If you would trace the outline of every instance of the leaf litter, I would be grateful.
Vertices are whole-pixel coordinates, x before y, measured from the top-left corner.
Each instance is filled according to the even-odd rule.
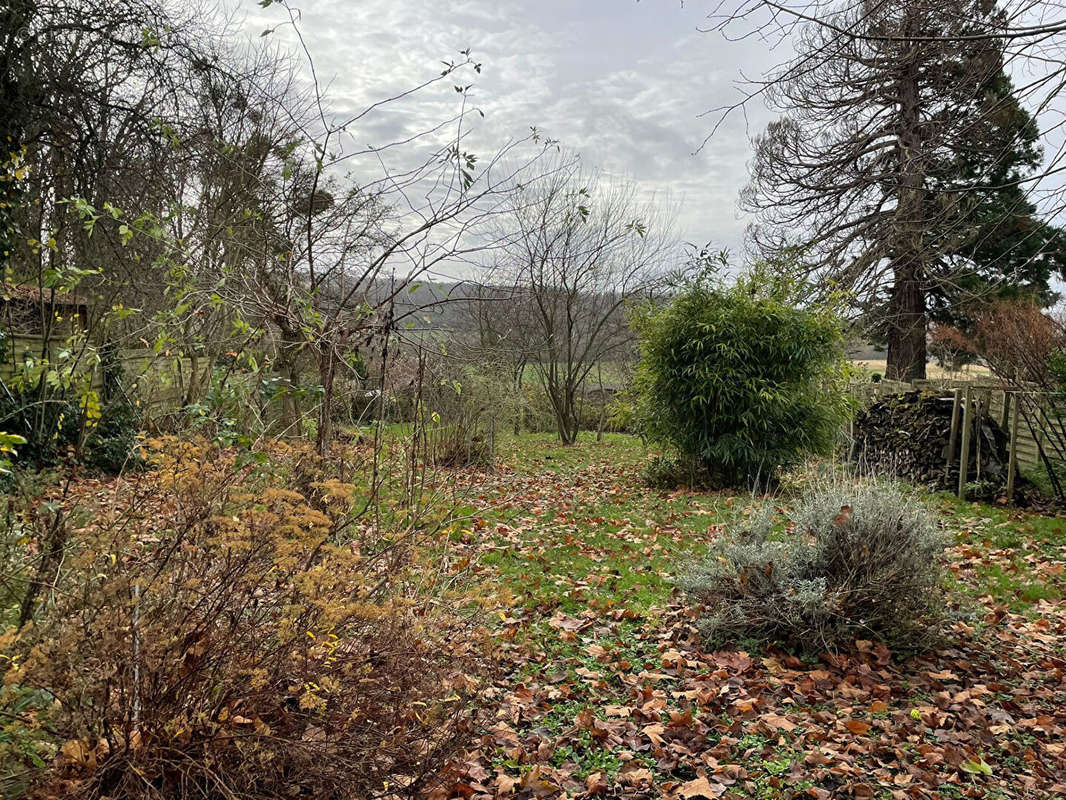
[[[699,553],[727,518],[748,512],[752,498],[642,490],[631,467],[605,446],[587,463],[564,469],[467,476],[475,510],[474,526],[463,541],[470,570],[500,594],[489,683],[469,747],[434,792],[435,798],[562,797],[645,798],[1048,798],[1066,796],[1066,604],[1056,590],[1018,610],[1010,598],[989,593],[981,578],[996,568],[1061,587],[1065,537],[1001,548],[984,535],[994,521],[945,507],[960,543],[949,553],[958,586],[971,596],[935,651],[907,657],[872,641],[856,641],[851,649],[808,662],[781,650],[705,651],[697,629],[697,612],[687,607],[669,580],[686,553]]]

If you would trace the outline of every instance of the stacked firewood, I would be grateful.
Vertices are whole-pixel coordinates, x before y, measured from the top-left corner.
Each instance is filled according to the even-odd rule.
[[[899,478],[913,484],[939,489],[953,490],[959,485],[959,441],[962,437],[963,417],[956,412],[956,432],[952,435],[953,411],[955,407],[954,395],[915,390],[885,397],[860,411],[854,420],[851,458],[863,472]],[[1006,483],[1009,437],[981,404],[977,402],[977,408],[971,419],[967,480],[974,483],[980,495],[995,494]]]

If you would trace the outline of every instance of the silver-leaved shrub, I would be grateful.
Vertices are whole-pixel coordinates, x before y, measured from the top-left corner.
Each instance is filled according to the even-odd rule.
[[[769,512],[741,522],[726,531],[709,553],[683,575],[681,585],[703,609],[701,628],[711,646],[721,646],[741,640],[784,643],[808,651],[833,649],[859,639],[877,639],[901,649],[921,648],[935,636],[943,611],[942,564],[946,540],[936,521],[914,494],[898,486],[881,482],[851,482],[820,486],[808,491],[793,507],[784,525]]]

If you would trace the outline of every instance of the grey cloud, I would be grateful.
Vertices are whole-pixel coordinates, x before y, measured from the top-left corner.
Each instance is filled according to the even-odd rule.
[[[732,118],[700,152],[695,152],[714,122],[699,114],[734,99],[740,68],[757,74],[774,60],[754,43],[730,44],[696,31],[707,12],[691,0],[683,8],[677,0],[547,0],[540,2],[469,0],[448,3],[410,0],[309,0],[302,9],[301,27],[321,76],[329,80],[331,105],[338,116],[403,90],[434,74],[442,58],[453,58],[466,46],[485,64],[470,97],[487,115],[477,123],[470,142],[488,151],[508,139],[523,136],[533,124],[581,154],[584,162],[634,179],[646,195],[668,196],[680,204],[679,234],[688,240],[738,248],[745,222],[737,214],[736,199],[745,180],[749,146],[743,117]],[[354,142],[380,144],[425,128],[427,121],[444,119],[456,111],[456,94],[450,85],[443,85],[366,119],[353,134]],[[278,17],[243,0],[249,34],[256,35]],[[755,108],[754,128],[765,125],[766,113]],[[292,45],[292,35],[280,30],[278,37]]]

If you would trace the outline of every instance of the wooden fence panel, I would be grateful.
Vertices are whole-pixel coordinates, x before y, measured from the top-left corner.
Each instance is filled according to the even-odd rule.
[[[117,358],[124,374],[123,384],[130,390],[131,398],[150,415],[166,413],[180,409],[188,386],[193,377],[192,359],[155,354],[149,349],[123,349],[118,352]],[[0,378],[9,385],[26,357],[40,358],[45,351],[43,335],[8,333],[6,355],[0,362]],[[91,389],[99,393],[104,391],[104,370],[98,365],[84,366],[91,371]],[[67,343],[61,339],[48,342],[48,358],[55,360]],[[209,366],[201,363],[198,370],[202,373]]]
[[[0,378],[9,386],[19,370],[19,366],[28,358],[39,359],[45,354],[44,336],[35,334],[13,333],[3,331],[6,335],[5,356],[0,361]],[[47,356],[49,360],[54,362],[66,346],[66,342],[57,339],[49,342]],[[91,379],[91,389],[100,393],[103,388],[103,372],[99,369],[93,369]]]

